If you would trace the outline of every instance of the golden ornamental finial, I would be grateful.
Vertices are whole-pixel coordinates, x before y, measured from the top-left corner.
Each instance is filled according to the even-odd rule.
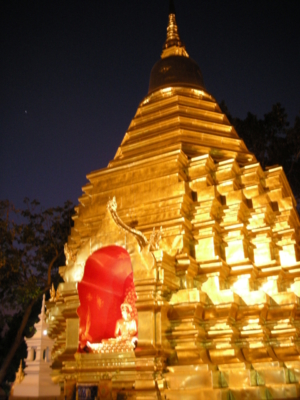
[[[20,384],[23,380],[25,375],[24,375],[22,363],[22,359],[21,358],[19,368],[16,374],[15,382]]]
[[[149,242],[150,246],[150,251],[154,251],[159,249],[160,248],[159,245],[160,239],[161,241],[163,230],[161,225],[160,230],[156,231],[155,232],[155,227],[153,227],[153,232],[151,233]]]
[[[55,290],[53,282],[52,285],[49,291],[50,295],[49,303],[50,302],[54,302],[55,300],[56,293]]]
[[[70,262],[72,262],[76,261],[77,254],[68,246],[68,243],[65,243],[64,248],[64,255],[65,253],[66,262],[67,266]]]
[[[188,53],[186,52],[184,43],[181,40],[178,33],[178,29],[176,19],[176,14],[173,0],[170,0],[169,15],[169,20],[167,30],[167,36],[166,41],[163,47],[163,51],[161,57],[164,58],[173,55],[179,55],[188,57]]]
[[[49,289],[50,295],[49,303],[50,302],[55,302],[60,298],[60,294],[57,288],[56,292],[54,286],[54,285],[52,282],[52,286],[50,290]]]

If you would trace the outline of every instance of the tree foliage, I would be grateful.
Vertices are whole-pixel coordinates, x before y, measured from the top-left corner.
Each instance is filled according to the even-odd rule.
[[[5,322],[6,329],[3,332],[0,342],[0,366],[4,361],[7,355],[8,351],[13,345],[17,331],[22,322],[24,312],[20,311],[13,315],[7,314],[5,316],[5,318],[1,318],[0,329],[2,328]],[[20,359],[24,360],[27,355],[27,347],[25,341],[21,341],[21,342],[8,366],[5,377],[5,381],[13,382],[15,378],[15,374],[20,364]],[[28,338],[32,337],[35,332],[34,325],[38,320],[38,316],[40,312],[41,308],[41,301],[37,301],[33,307],[25,328],[22,335]],[[23,367],[25,367],[25,362],[23,362]]]
[[[257,159],[261,164],[264,169],[269,166],[277,165],[281,165],[284,169],[298,204],[300,203],[300,115],[296,117],[294,124],[291,128],[289,125],[287,113],[280,103],[276,103],[269,112],[261,119],[249,111],[245,119],[235,118],[231,115],[224,101],[220,103],[221,109],[227,116],[232,125],[235,127],[239,135],[245,142],[249,150],[254,153]]]
[[[34,306],[50,288],[52,282],[57,283],[59,278],[58,267],[64,264],[64,254],[63,249],[69,233],[72,221],[73,207],[71,202],[67,202],[61,207],[42,209],[38,201],[25,199],[23,209],[18,210],[8,200],[0,201],[0,301],[1,306],[0,311],[1,319],[9,324],[2,324],[2,329],[8,329],[10,325],[16,329],[16,319],[18,325],[13,342],[6,356],[2,361],[0,372],[0,383],[3,379],[13,356],[22,342],[24,334],[28,334]]]

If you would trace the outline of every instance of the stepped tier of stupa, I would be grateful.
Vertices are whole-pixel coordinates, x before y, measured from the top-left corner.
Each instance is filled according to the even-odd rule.
[[[299,300],[300,292],[299,219],[293,194],[282,168],[277,166],[263,170],[211,95],[206,90],[199,67],[189,56],[179,36],[174,7],[171,2],[167,35],[161,58],[152,69],[148,95],[142,100],[114,158],[106,168],[90,173],[74,218],[75,223],[68,241],[65,267],[59,269],[64,281],[59,287],[60,298],[48,310],[49,334],[56,341],[53,349],[55,380],[64,384],[66,398],[70,400],[76,391],[79,399],[86,399],[91,392],[100,399],[295,399],[300,397],[300,315]],[[122,303],[129,304],[137,329],[137,341],[133,346],[114,337],[116,321],[124,321],[119,308]]]

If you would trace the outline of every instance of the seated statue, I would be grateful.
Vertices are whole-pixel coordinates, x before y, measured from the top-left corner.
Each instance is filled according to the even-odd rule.
[[[132,309],[131,305],[127,303],[123,303],[120,308],[121,308],[122,318],[117,321],[115,331],[115,335],[118,341],[132,341],[134,338],[137,331],[136,321],[132,318]]]
[[[131,305],[127,303],[123,303],[121,306],[122,319],[120,319],[116,322],[115,335],[116,338],[107,339],[103,339],[100,343],[95,343],[93,344],[87,341],[87,347],[94,352],[99,353],[104,353],[118,351],[128,351],[133,350],[136,345],[137,341],[137,337],[135,336],[137,332],[137,327],[136,322],[134,318],[132,318],[132,309]]]

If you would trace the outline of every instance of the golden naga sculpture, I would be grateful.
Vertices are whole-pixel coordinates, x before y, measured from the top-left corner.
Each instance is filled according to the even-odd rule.
[[[108,201],[107,206],[107,208],[116,224],[125,230],[133,234],[138,242],[141,248],[142,249],[148,245],[148,242],[146,237],[141,232],[130,227],[124,223],[117,213],[117,204],[115,196],[114,196],[112,200]]]
[[[125,230],[133,234],[138,242],[142,250],[145,246],[149,246],[149,251],[159,250],[159,243],[162,237],[163,230],[161,226],[159,231],[155,231],[155,227],[153,227],[153,232],[151,233],[149,242],[143,233],[126,225],[118,215],[117,212],[117,204],[115,195],[112,200],[108,201],[107,208],[116,224],[121,227]]]

